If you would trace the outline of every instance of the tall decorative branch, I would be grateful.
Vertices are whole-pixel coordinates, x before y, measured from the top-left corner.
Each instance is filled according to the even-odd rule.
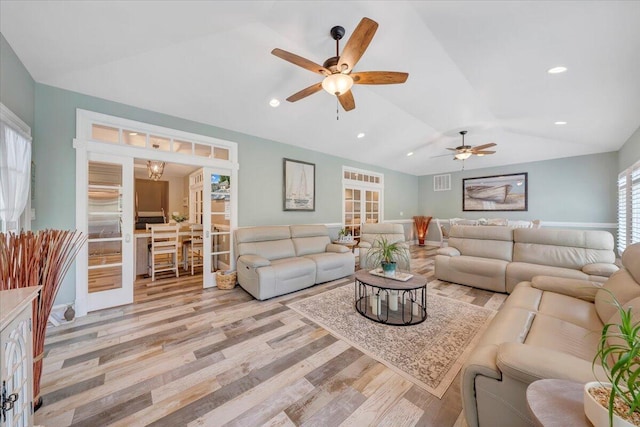
[[[0,290],[5,290],[37,286],[43,286],[38,299],[34,301],[33,310],[33,340],[34,362],[33,370],[34,378],[34,401],[38,407],[41,400],[40,393],[40,384],[42,372],[42,363],[47,322],[55,299],[62,281],[86,239],[80,232],[68,230],[42,230],[35,233],[29,231],[18,234],[12,233],[0,233]]]
[[[419,244],[420,246],[424,246],[425,242],[425,239],[427,232],[429,224],[432,218],[431,216],[414,216],[413,218],[416,228]]]

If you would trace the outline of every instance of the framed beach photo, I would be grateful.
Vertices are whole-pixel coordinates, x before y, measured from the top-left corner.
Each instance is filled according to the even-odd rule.
[[[301,161],[283,158],[283,171],[284,175],[283,186],[283,211],[315,211],[315,164]]]
[[[463,211],[528,211],[528,173],[518,173],[512,174],[463,179]]]

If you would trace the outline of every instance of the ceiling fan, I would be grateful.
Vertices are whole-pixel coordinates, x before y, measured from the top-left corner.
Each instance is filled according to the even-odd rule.
[[[473,147],[465,144],[464,139],[468,131],[460,131],[462,138],[462,145],[455,148],[447,148],[447,150],[455,151],[454,160],[465,160],[472,156],[472,155],[481,156],[493,154],[496,152],[494,151],[488,151],[485,149],[498,145],[494,143],[489,143]]]
[[[376,22],[368,18],[364,17],[358,25],[344,47],[342,53],[339,52],[339,42],[345,34],[345,29],[340,26],[334,26],[329,33],[336,42],[336,55],[327,59],[322,65],[289,52],[277,48],[272,50],[273,55],[313,72],[324,76],[323,81],[310,86],[288,97],[286,101],[295,102],[324,89],[329,93],[336,96],[346,112],[355,109],[355,102],[351,90],[352,84],[363,84],[376,85],[404,83],[408,77],[408,72],[374,71],[352,72],[355,66],[364,53],[371,41],[378,27]]]

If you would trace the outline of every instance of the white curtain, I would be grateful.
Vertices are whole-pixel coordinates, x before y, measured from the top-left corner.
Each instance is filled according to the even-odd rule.
[[[6,230],[17,231],[19,220],[26,206],[29,196],[31,160],[31,140],[27,138],[20,132],[14,129],[4,122],[0,122],[0,218]]]

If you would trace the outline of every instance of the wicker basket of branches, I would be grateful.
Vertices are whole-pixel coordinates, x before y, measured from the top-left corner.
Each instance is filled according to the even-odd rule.
[[[41,378],[45,336],[47,323],[56,295],[63,279],[85,241],[85,237],[79,231],[53,230],[42,230],[35,233],[29,231],[17,234],[11,233],[0,233],[0,290],[5,290],[37,286],[42,286],[40,296],[33,304],[33,349],[34,353],[33,382],[34,402],[37,410],[41,401],[40,392],[40,382]]]

